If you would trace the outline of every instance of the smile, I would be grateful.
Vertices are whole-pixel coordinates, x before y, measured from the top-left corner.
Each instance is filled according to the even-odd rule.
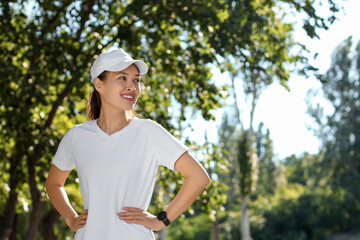
[[[134,100],[134,97],[130,95],[120,95],[128,101],[130,101]]]

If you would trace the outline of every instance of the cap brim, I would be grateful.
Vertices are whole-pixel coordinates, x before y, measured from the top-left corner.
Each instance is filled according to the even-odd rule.
[[[134,64],[137,68],[140,74],[142,75],[147,73],[148,69],[147,65],[141,60],[131,60],[129,61],[122,61],[114,64],[105,68],[106,71],[120,71],[125,69],[131,65],[132,64]]]

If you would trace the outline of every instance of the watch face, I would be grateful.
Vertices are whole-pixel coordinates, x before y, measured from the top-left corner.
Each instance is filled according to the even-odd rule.
[[[157,219],[160,220],[164,219],[167,215],[168,214],[164,211],[160,212],[157,216]]]

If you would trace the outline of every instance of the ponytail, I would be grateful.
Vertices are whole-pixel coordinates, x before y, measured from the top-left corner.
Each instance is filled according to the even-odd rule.
[[[101,109],[101,101],[100,96],[97,90],[94,88],[92,92],[89,97],[87,108],[88,116],[89,120],[93,120],[99,118]]]
[[[94,85],[93,88],[93,89],[89,97],[87,108],[88,116],[89,120],[94,120],[98,118],[99,118],[101,109],[101,100],[99,92],[96,89]],[[101,81],[104,81],[107,73],[107,71],[103,71],[98,77]]]

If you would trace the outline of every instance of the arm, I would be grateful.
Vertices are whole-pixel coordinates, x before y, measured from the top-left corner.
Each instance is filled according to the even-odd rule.
[[[52,165],[48,177],[46,181],[46,191],[48,196],[50,200],[53,205],[64,219],[67,225],[74,231],[78,230],[78,229],[83,227],[86,223],[87,215],[87,209],[79,216],[73,208],[70,203],[67,195],[63,187],[66,179],[71,171],[63,171],[58,168],[54,165]]]
[[[178,193],[173,200],[167,207],[165,210],[167,213],[168,219],[172,222],[185,211],[186,211],[210,182],[210,178],[200,163],[193,158],[187,151],[179,158],[175,164],[175,168],[186,178],[183,184]]]
[[[210,183],[210,179],[208,175],[200,163],[191,155],[187,151],[175,162],[175,168],[185,177],[185,181],[177,194],[171,203],[167,207],[165,210],[167,213],[168,219],[172,222],[186,210],[196,199],[206,186]],[[160,221],[154,216],[143,210],[135,208],[123,208],[128,212],[123,212],[118,214],[121,219],[129,223],[135,223],[143,225],[153,230],[160,230],[165,227],[164,223]]]

